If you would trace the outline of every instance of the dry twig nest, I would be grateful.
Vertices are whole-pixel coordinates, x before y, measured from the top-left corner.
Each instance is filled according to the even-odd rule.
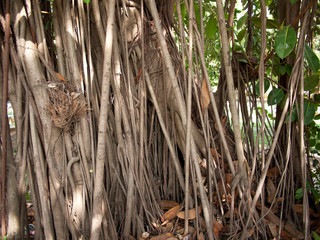
[[[59,74],[57,74],[58,78],[63,81],[47,82],[47,88],[49,95],[49,106],[48,108],[51,115],[52,120],[55,126],[65,131],[69,131],[74,122],[78,121],[87,111],[87,106],[85,98],[83,93],[79,93],[75,91],[72,87],[67,84],[63,77]]]

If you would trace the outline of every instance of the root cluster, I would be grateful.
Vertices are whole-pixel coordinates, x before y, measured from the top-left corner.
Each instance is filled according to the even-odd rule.
[[[64,131],[68,131],[72,127],[73,123],[78,122],[80,118],[84,116],[87,110],[87,106],[85,98],[83,94],[75,91],[72,87],[68,86],[65,82],[50,82],[47,84],[47,88],[49,95],[49,106],[48,108],[51,115],[52,120],[55,126],[63,130]]]

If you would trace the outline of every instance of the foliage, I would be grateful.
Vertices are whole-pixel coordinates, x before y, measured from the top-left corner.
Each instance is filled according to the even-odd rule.
[[[291,53],[295,46],[297,39],[295,30],[290,26],[286,26],[276,34],[275,39],[275,46],[276,52],[281,59],[285,58]]]
[[[312,234],[315,240],[320,240],[320,236],[314,231],[312,231]]]
[[[307,186],[306,188],[307,192],[313,195],[315,199],[315,204],[318,204],[320,201],[320,191],[319,186],[320,188],[320,183],[319,181],[315,182],[318,183],[312,187],[311,186],[309,182],[307,180]],[[303,197],[303,190],[304,189],[300,188],[298,190],[297,188],[295,195],[295,199],[299,200],[300,199]]]

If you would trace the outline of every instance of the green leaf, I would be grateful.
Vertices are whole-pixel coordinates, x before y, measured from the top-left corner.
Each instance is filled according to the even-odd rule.
[[[306,58],[309,65],[309,66],[314,73],[318,72],[318,71],[320,67],[319,58],[317,56],[310,47],[306,44],[305,45],[305,58]]]
[[[181,6],[181,10],[182,20],[184,20],[186,15],[186,11],[187,13],[186,8],[186,7],[184,3],[182,3]]]
[[[270,83],[266,78],[264,81],[264,93],[266,93],[266,92],[269,88],[270,87]],[[258,81],[255,87],[256,91],[256,93],[259,97],[260,95],[260,81]]]
[[[285,64],[286,72],[288,75],[292,75],[291,74],[293,67],[291,64]]]
[[[320,101],[320,94],[315,94],[314,97],[314,101],[318,101],[316,102]]]
[[[200,24],[200,12],[199,3],[196,3],[194,7],[194,11],[197,22],[198,23]]]
[[[271,105],[277,104],[281,102],[284,96],[284,93],[282,89],[278,89],[276,88],[274,89],[269,93],[268,98],[268,104]]]
[[[271,4],[273,0],[267,0],[266,2],[266,6],[272,5]]]
[[[206,27],[206,33],[208,39],[209,37],[209,39],[213,37],[216,33],[218,29],[218,26],[216,18],[212,15],[209,19],[209,20]]]
[[[314,118],[314,120],[320,120],[320,114],[317,114]],[[320,132],[319,131],[319,133],[320,133]]]
[[[314,103],[307,101],[305,101],[304,104],[304,125],[307,125],[313,122],[317,107],[316,106]],[[295,106],[292,112],[291,121],[292,122],[299,119],[298,118],[299,115],[296,107]],[[298,106],[299,114],[300,112],[300,103]],[[289,121],[288,116],[286,120],[288,123]]]
[[[267,29],[279,29],[280,25],[279,25],[278,21],[277,21],[273,19],[267,19],[266,26]]]
[[[239,52],[243,51],[243,49],[240,45],[236,43],[234,49],[233,50],[237,52]],[[238,61],[239,61],[239,60],[238,59]]]
[[[301,199],[303,195],[303,191],[302,188],[298,188],[300,189],[297,189],[295,195],[295,199]]]
[[[241,30],[237,35],[237,40],[240,42],[244,37],[247,32],[247,30],[245,29]]]
[[[259,17],[251,17],[250,19],[252,23],[254,23],[257,27],[261,28],[261,21]]]
[[[280,27],[279,23],[276,20],[272,19],[267,19],[266,24],[266,28],[269,29],[279,29]],[[261,28],[261,21],[260,17],[251,17],[250,19],[257,27]]]
[[[314,139],[310,139],[309,142],[310,147],[314,147],[316,144],[316,140]]]
[[[304,125],[307,125],[313,121],[315,115],[316,109],[315,105],[313,103],[309,102],[305,102],[304,105]]]
[[[268,117],[272,120],[275,120],[276,119],[271,113],[269,115],[268,113]]]
[[[298,116],[296,107],[294,107],[291,113],[291,118],[289,121],[290,113],[288,113],[288,115],[286,119],[286,123],[292,122],[296,120],[297,120]]]
[[[245,59],[237,59],[237,61],[245,63],[247,63],[249,62]]]
[[[245,15],[240,18],[237,22],[237,29],[240,30],[246,21],[248,16],[246,13]]]
[[[317,86],[319,83],[319,76],[317,75],[313,75],[305,77],[304,82],[304,91],[308,91],[312,90],[317,87]]]
[[[292,5],[293,4],[297,2],[299,0],[291,0]]]
[[[320,143],[317,143],[315,146],[315,147],[319,152],[320,150]]]
[[[275,49],[278,56],[283,59],[284,58],[286,57],[291,53],[295,46],[296,42],[297,39],[295,30],[290,26],[285,26],[283,29],[278,32],[275,38]]]
[[[89,4],[90,2],[90,0],[83,0],[84,3]]]
[[[277,67],[280,74],[281,75],[283,75],[287,73],[287,70],[285,66],[283,65],[278,65]]]
[[[316,232],[312,231],[312,234],[314,238],[314,240],[320,240],[320,237]]]

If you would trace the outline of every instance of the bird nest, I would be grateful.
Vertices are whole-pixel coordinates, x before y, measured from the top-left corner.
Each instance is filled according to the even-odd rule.
[[[79,119],[85,115],[87,110],[87,106],[85,98],[83,94],[76,91],[69,86],[64,82],[49,82],[47,85],[49,96],[49,106],[48,108],[51,115],[52,120],[55,126],[63,130],[64,131],[68,131],[72,127],[75,122],[79,121]]]

